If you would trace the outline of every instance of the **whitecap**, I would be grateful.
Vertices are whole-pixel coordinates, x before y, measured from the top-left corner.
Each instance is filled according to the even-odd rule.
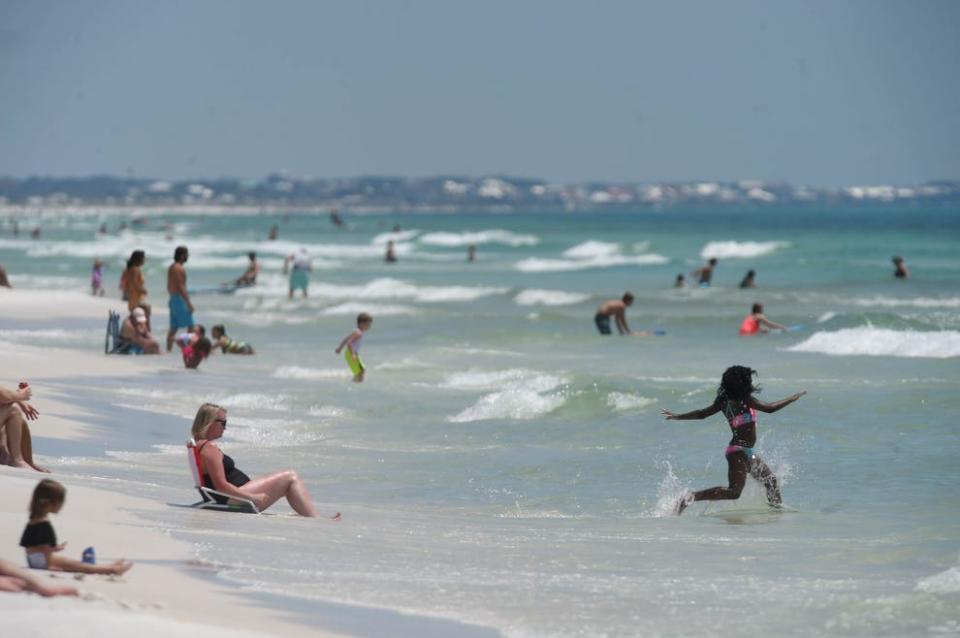
[[[535,236],[527,234],[519,234],[508,230],[498,229],[472,232],[468,231],[456,233],[450,232],[429,232],[419,238],[419,242],[428,245],[451,247],[457,247],[495,243],[506,245],[513,247],[538,245],[540,239]]]
[[[558,306],[575,304],[583,302],[590,298],[589,294],[571,292],[554,290],[536,289],[527,289],[518,293],[514,299],[515,303],[526,306],[534,305]]]
[[[830,332],[817,332],[807,339],[786,349],[795,352],[812,352],[833,355],[854,355],[887,356],[917,358],[948,358],[960,356],[960,331],[938,331],[920,332],[911,330],[901,331],[870,327],[856,327]]]
[[[633,256],[621,255],[598,256],[587,259],[559,259],[527,258],[516,263],[514,267],[521,272],[562,272],[622,266],[659,265],[668,263],[670,259],[658,254],[653,253]]]
[[[837,298],[837,302],[864,307],[904,307],[927,308],[960,308],[960,297],[949,297],[945,298],[929,297],[903,298],[893,298],[880,295],[871,297]]]
[[[455,415],[448,417],[448,421],[460,423],[496,419],[532,419],[549,413],[557,409],[566,401],[565,397],[557,394],[549,395],[542,395],[532,390],[522,388],[493,393],[483,396],[473,405]]]
[[[385,245],[388,241],[392,241],[396,243],[403,242],[408,242],[414,238],[421,231],[417,230],[407,230],[405,231],[395,231],[377,234],[371,241],[371,243],[380,246]]]
[[[337,299],[407,299],[427,303],[461,301],[473,301],[480,298],[506,292],[508,288],[480,286],[419,286],[400,280],[389,278],[378,278],[360,286],[346,286],[327,284],[320,284],[310,287],[311,295]]]
[[[309,380],[332,379],[343,378],[349,376],[349,371],[345,369],[324,369],[308,368],[296,366],[285,366],[275,369],[271,375],[272,378]]]
[[[955,593],[960,592],[960,567],[953,567],[945,571],[920,580],[914,588],[918,591],[933,593]]]
[[[448,375],[439,387],[462,390],[487,390],[519,387],[536,392],[545,392],[553,389],[567,382],[565,377],[557,375],[547,375],[521,368],[514,368],[505,370],[485,371],[472,370],[463,372],[458,372]]]
[[[266,409],[280,411],[289,411],[287,403],[289,396],[278,394],[239,393],[241,394],[230,395],[219,399],[213,402],[224,406],[229,409]]]
[[[362,312],[366,312],[374,317],[383,316],[413,315],[418,313],[417,309],[411,306],[399,305],[376,304],[353,302],[349,302],[329,307],[324,309],[321,314],[330,316],[347,315],[356,315]]]
[[[572,259],[590,259],[604,257],[609,257],[617,254],[621,251],[619,244],[593,240],[589,240],[564,251],[563,256]]]
[[[344,409],[336,406],[328,405],[317,405],[309,408],[308,413],[311,416],[322,418],[334,418],[343,416],[346,412]]]
[[[629,411],[643,409],[655,403],[655,399],[644,397],[636,394],[615,392],[610,392],[607,397],[607,405],[617,411]]]
[[[753,258],[768,255],[782,248],[790,247],[790,243],[785,241],[768,241],[764,242],[744,241],[712,241],[707,243],[701,251],[700,256],[705,259],[713,258],[724,259]]]

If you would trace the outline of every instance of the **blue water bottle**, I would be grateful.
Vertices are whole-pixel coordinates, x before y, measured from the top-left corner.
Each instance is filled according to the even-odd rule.
[[[95,564],[96,563],[94,546],[93,548],[92,546],[85,549],[82,554],[82,562],[89,564]]]

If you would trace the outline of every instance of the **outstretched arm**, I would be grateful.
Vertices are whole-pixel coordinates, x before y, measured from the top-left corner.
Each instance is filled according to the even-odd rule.
[[[759,324],[766,327],[770,329],[785,330],[786,326],[768,319],[762,314],[758,314],[756,318]]]
[[[632,333],[627,323],[625,314],[625,310],[620,310],[616,313],[615,317],[618,330],[621,335],[628,335]]]
[[[749,399],[748,404],[752,407],[763,412],[770,413],[776,412],[799,399],[806,394],[806,391],[802,391],[784,399],[770,403],[765,403],[752,397]]]
[[[678,414],[664,409],[661,410],[661,414],[663,414],[667,420],[696,420],[703,419],[717,413],[720,409],[718,401],[707,407],[685,413]]]

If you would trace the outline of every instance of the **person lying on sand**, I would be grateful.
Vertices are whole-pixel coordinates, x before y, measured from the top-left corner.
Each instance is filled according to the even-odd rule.
[[[65,586],[47,586],[24,570],[18,568],[6,561],[0,559],[0,591],[13,593],[30,592],[46,597],[61,596],[78,596],[77,588]]]
[[[49,474],[48,469],[37,465],[34,461],[32,451],[32,437],[26,420],[36,420],[39,416],[39,412],[27,402],[32,397],[32,391],[28,384],[21,382],[19,390],[10,390],[0,387],[0,464],[31,469]]]

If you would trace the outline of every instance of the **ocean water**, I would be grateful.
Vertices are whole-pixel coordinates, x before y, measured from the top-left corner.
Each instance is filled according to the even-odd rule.
[[[103,438],[63,444],[36,437],[52,466],[104,486],[178,505],[194,501],[183,445],[198,404],[212,400],[229,408],[229,426],[221,446],[252,476],[288,467],[299,470],[323,511],[344,513],[339,524],[298,519],[283,503],[261,517],[199,512],[172,506],[144,520],[194,544],[197,557],[220,577],[253,594],[294,598],[307,620],[319,602],[393,610],[489,627],[505,636],[725,636],[744,631],[783,636],[915,636],[960,634],[960,435],[953,409],[960,373],[960,211],[948,209],[759,210],[703,210],[586,214],[405,214],[348,216],[348,228],[336,229],[322,216],[148,214],[150,219],[118,235],[96,236],[101,221],[116,229],[119,217],[45,213],[19,226],[42,225],[42,238],[14,237],[0,225],[0,258],[17,288],[86,289],[93,257],[105,259],[109,295],[132,248],[147,250],[147,286],[155,309],[166,306],[164,273],[176,244],[190,246],[190,287],[214,286],[242,273],[248,249],[259,251],[264,267],[260,285],[235,295],[196,295],[197,320],[255,345],[256,357],[214,356],[194,372],[181,369],[177,357],[139,357],[144,376],[51,382],[44,390],[90,408],[86,418]],[[782,478],[786,510],[770,511],[753,483],[737,502],[696,503],[681,517],[669,515],[672,503],[686,490],[725,484],[728,425],[718,416],[702,421],[666,422],[659,409],[688,410],[710,404],[724,368],[737,363],[757,368],[765,401],[806,389],[809,395],[775,415],[761,415],[757,450]],[[0,310],[0,340],[95,351],[102,346],[102,322],[15,321]],[[665,329],[665,337],[600,338],[591,321],[597,305],[630,289],[637,298],[627,317],[633,329]],[[355,385],[335,348],[361,310],[376,318],[362,345],[368,381]],[[309,299],[287,299],[281,259],[302,246],[315,258]],[[745,340],[736,332],[753,301],[763,302],[768,318],[800,329]],[[673,278],[714,256],[720,259],[711,288],[672,289]],[[914,277],[895,281],[889,259],[903,254]],[[757,289],[742,291],[736,285],[750,267],[757,271]],[[393,239],[399,262],[383,263],[384,243]],[[281,227],[277,242],[264,239],[273,223]],[[466,246],[477,246],[477,262],[466,263]],[[450,624],[442,634],[468,633],[466,626]]]

